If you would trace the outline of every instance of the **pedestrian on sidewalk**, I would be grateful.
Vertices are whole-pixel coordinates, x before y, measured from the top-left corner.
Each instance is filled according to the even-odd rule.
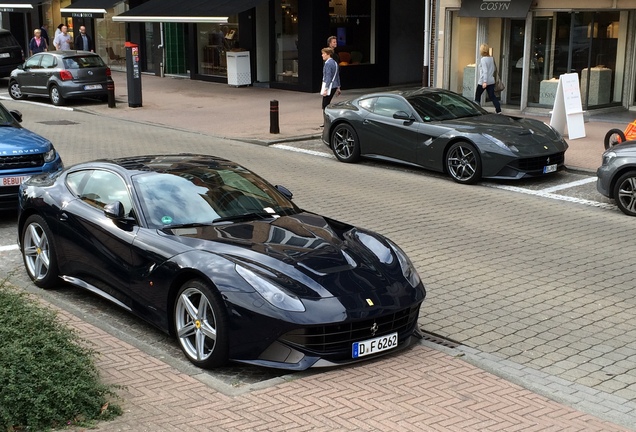
[[[72,39],[68,32],[68,27],[64,24],[61,28],[61,32],[55,37],[54,42],[55,48],[58,50],[71,50],[71,45]]]
[[[86,33],[86,28],[82,25],[79,29],[80,33],[75,39],[75,44],[74,46],[76,50],[80,50],[94,52],[93,42],[91,37]]]
[[[480,45],[480,52],[481,58],[479,62],[479,71],[478,69],[479,76],[475,96],[475,102],[481,105],[481,98],[484,91],[486,91],[495,108],[497,114],[501,113],[500,103],[495,93],[494,86],[495,88],[495,64],[491,54],[489,45],[485,43]]]
[[[325,109],[330,103],[334,96],[340,94],[339,66],[333,58],[333,48],[327,47],[321,50],[322,59],[325,62],[323,66],[323,75],[321,89],[323,114]],[[324,123],[320,126],[324,128]]]
[[[30,40],[29,45],[29,50],[30,56],[36,53],[44,52],[48,50],[48,46],[46,40],[42,36],[40,29],[34,29],[34,37]]]
[[[338,65],[340,64],[340,60],[339,56],[336,52],[336,49],[338,44],[337,37],[335,36],[330,36],[327,40],[327,46],[333,50],[333,53],[331,57],[335,60]]]

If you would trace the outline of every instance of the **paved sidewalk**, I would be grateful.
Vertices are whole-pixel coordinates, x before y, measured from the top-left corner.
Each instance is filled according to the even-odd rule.
[[[219,431],[235,430],[388,431],[621,431],[626,429],[525,389],[483,369],[484,361],[474,361],[480,354],[464,349],[452,349],[427,341],[399,354],[354,366],[286,376],[239,391],[231,388],[221,391],[208,386],[205,374],[193,375],[184,373],[107,332],[69,313],[61,311],[61,316],[93,343],[100,354],[98,365],[106,382],[125,386],[120,393],[125,414],[114,421],[100,424],[99,431]],[[320,136],[322,119],[319,95],[252,87],[236,88],[221,84],[143,75],[142,80],[143,108],[128,108],[125,75],[115,71],[117,106],[76,104],[76,108],[99,115],[267,144],[272,142]],[[599,164],[606,130],[615,127],[623,129],[627,122],[624,116],[585,123],[587,138],[571,141],[566,157],[567,166],[594,171]],[[280,134],[269,134],[269,104],[272,99],[280,102]],[[343,97],[364,92],[345,92]],[[625,421],[611,420],[626,425]]]

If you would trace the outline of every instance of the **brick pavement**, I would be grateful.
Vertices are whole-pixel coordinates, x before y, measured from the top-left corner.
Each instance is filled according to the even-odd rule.
[[[616,427],[520,388],[481,369],[491,361],[493,371],[513,379],[513,368],[548,387],[560,383],[552,377],[535,373],[541,359],[533,357],[533,350],[559,341],[560,334],[545,340],[546,334],[536,331],[539,341],[529,350],[511,350],[505,343],[523,336],[516,322],[527,328],[546,324],[541,316],[531,321],[533,305],[517,281],[527,286],[544,289],[551,321],[563,313],[558,302],[551,303],[549,293],[574,284],[572,278],[582,264],[590,266],[580,277],[590,279],[608,273],[594,267],[587,257],[571,257],[552,266],[565,266],[566,274],[553,284],[547,276],[524,277],[528,267],[509,257],[521,251],[535,250],[537,254],[527,259],[540,262],[551,242],[521,232],[514,222],[528,202],[512,195],[505,211],[514,217],[497,219],[495,236],[476,222],[489,217],[484,199],[495,202],[493,193],[462,189],[462,200],[451,210],[460,216],[466,207],[475,209],[474,220],[455,221],[456,243],[448,244],[448,237],[408,236],[402,223],[388,220],[388,214],[378,213],[378,203],[358,199],[350,202],[351,209],[343,209],[337,204],[347,199],[348,190],[334,190],[334,201],[314,210],[346,219],[358,213],[361,225],[377,229],[378,220],[384,221],[381,230],[409,250],[418,267],[426,270],[431,296],[421,323],[434,330],[442,327],[487,349],[484,353],[469,349],[447,352],[425,344],[394,357],[388,357],[376,362],[299,377],[233,397],[216,391],[110,335],[80,321],[74,324],[88,331],[87,337],[102,343],[100,351],[115,355],[100,363],[105,378],[129,387],[122,395],[127,413],[120,420],[99,426],[101,430],[253,430],[265,429],[372,430],[589,430],[622,430]],[[204,106],[223,98],[225,110],[242,113],[234,127],[246,139],[268,142],[267,123],[257,113],[272,97],[296,106],[295,111],[284,114],[298,122],[299,132],[314,133],[313,114],[307,115],[307,99],[317,95],[291,96],[292,102],[286,100],[288,92],[273,92],[268,89],[250,89],[266,95],[243,105],[223,92],[248,90],[207,83],[224,96],[216,97],[202,91],[195,82],[171,79],[160,83],[170,97],[163,100],[146,84],[144,109],[130,109],[120,102],[114,111],[101,105],[87,108],[97,114],[139,122],[169,125],[173,130],[189,128],[214,135],[230,136],[231,126],[208,119],[211,108]],[[586,229],[560,226],[560,209],[539,215],[530,208],[529,225],[542,226],[557,245],[582,233]],[[419,179],[410,179],[408,188],[392,177],[356,187],[362,197],[393,188],[394,202],[405,202],[399,213],[412,205],[406,195],[418,188]],[[423,226],[448,224],[448,217],[435,214],[436,204],[445,199],[418,190],[418,199],[431,205],[428,213],[412,219]],[[480,243],[485,236],[510,239],[516,235],[526,245],[484,244],[488,249],[472,249],[459,260],[452,257],[466,251],[466,244]],[[89,158],[94,150],[80,142],[69,142],[65,148],[79,158]],[[566,355],[572,343],[555,346],[543,358],[551,356],[555,362],[575,359]],[[577,317],[589,317],[596,311],[591,306],[608,296],[581,303]],[[612,282],[611,270],[599,288],[612,290],[626,274],[619,273]],[[446,321],[440,312],[442,307],[450,307],[450,315],[467,316],[471,319]],[[501,309],[498,326],[488,326],[498,309],[486,307],[491,300]],[[447,197],[461,191],[451,182],[444,181]],[[587,391],[564,381],[556,390]],[[339,172],[349,171],[353,179],[360,168],[337,165]],[[281,166],[270,166],[263,174],[268,177],[288,163],[281,160]],[[502,280],[490,281],[490,273],[495,266],[502,275]],[[599,218],[591,215],[585,223],[600,227]],[[585,241],[602,244],[602,232]],[[481,289],[476,292],[468,289],[474,277]],[[516,309],[502,310],[501,304],[519,303]],[[173,82],[185,87],[177,91],[164,87]],[[507,363],[489,353],[501,354],[513,360]],[[561,323],[557,319],[547,331],[557,331]],[[191,102],[191,92],[207,96]],[[324,161],[307,168],[319,172]],[[581,329],[588,333],[592,328],[582,321]],[[281,120],[282,131],[294,126]],[[626,313],[622,310],[609,310],[608,315]],[[187,141],[190,135],[181,133],[178,139]],[[497,285],[510,293],[494,291]],[[397,378],[393,377],[393,369],[400,371]],[[589,294],[593,284],[583,288]],[[140,127],[139,136],[148,135]],[[543,412],[558,412],[551,417]],[[471,333],[481,326],[480,334]],[[254,164],[260,155],[253,154]],[[435,236],[444,236],[442,229]],[[391,380],[399,379],[398,387]]]

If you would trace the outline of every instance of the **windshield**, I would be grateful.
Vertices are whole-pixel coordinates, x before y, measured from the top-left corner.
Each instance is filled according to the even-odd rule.
[[[467,117],[479,116],[488,113],[473,102],[458,94],[450,92],[430,92],[432,93],[417,94],[407,97],[408,101],[424,121],[437,121],[450,120]]]
[[[143,213],[150,227],[160,228],[173,226],[209,224],[222,219],[230,220],[234,217],[244,215],[252,215],[256,218],[273,217],[297,213],[298,209],[271,185],[256,175],[240,167],[211,168],[198,166],[174,174],[153,172],[140,174],[133,176],[133,183],[141,203]]]
[[[88,55],[84,56],[79,56],[67,57],[63,59],[64,67],[67,69],[78,69],[98,67],[104,67],[106,66],[100,56],[96,55]]]

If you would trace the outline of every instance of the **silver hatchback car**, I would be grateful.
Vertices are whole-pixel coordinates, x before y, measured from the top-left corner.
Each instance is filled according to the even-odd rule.
[[[636,141],[628,141],[612,147],[605,151],[602,157],[602,164],[597,170],[597,190],[604,196],[614,199],[619,209],[624,213],[630,216],[636,216]]]
[[[18,100],[31,96],[40,96],[49,97],[53,105],[63,105],[67,99],[90,97],[106,101],[108,97],[108,84],[112,82],[111,71],[98,54],[85,51],[53,51],[49,52],[38,53],[29,58],[20,66],[12,71],[9,80],[9,93],[12,98]]]

